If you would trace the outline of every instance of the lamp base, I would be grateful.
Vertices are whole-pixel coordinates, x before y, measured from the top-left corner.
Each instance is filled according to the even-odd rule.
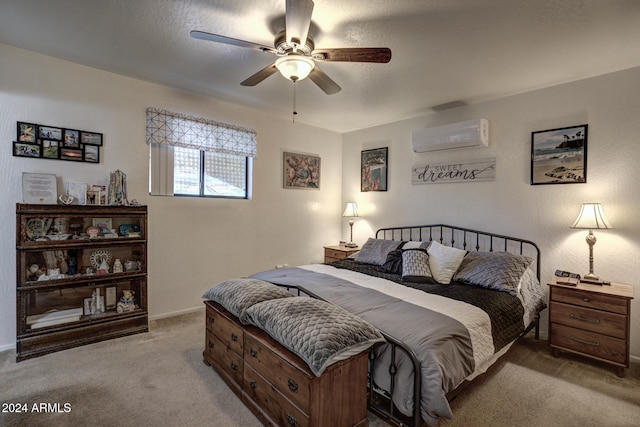
[[[596,275],[592,273],[588,273],[590,274],[587,274],[579,280],[582,282],[593,284],[602,285],[603,281]]]
[[[345,247],[351,248],[355,248],[359,246],[356,243],[350,242],[346,244],[345,243]]]

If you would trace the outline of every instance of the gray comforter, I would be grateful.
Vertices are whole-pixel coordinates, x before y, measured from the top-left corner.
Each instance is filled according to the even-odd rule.
[[[452,414],[445,393],[454,389],[476,370],[477,357],[474,357],[474,344],[468,328],[453,317],[400,299],[368,287],[364,287],[330,274],[319,273],[303,268],[289,268],[256,273],[252,277],[278,284],[299,287],[336,304],[355,314],[384,332],[407,344],[418,356],[421,364],[422,386],[422,417],[429,425],[435,425],[440,417],[451,418]],[[411,416],[413,408],[413,367],[408,358],[401,356],[398,360],[398,386],[393,394],[392,399],[401,412]],[[389,354],[381,345],[376,356],[381,363],[377,363],[373,378],[376,385],[385,390],[390,390],[388,367]]]

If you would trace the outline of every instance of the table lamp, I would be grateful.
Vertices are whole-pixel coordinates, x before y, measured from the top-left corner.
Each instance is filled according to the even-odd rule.
[[[357,208],[357,204],[353,202],[348,202],[342,216],[345,217],[349,217],[350,233],[350,241],[344,246],[353,248],[358,246],[353,241],[353,226],[354,222],[353,217],[359,217]]]
[[[593,247],[597,240],[593,233],[593,229],[608,229],[613,228],[608,221],[605,215],[603,208],[600,203],[583,203],[580,213],[571,228],[582,229],[588,229],[589,233],[586,237],[586,241],[589,246],[589,273],[582,278],[583,281],[599,282],[599,276],[594,274],[593,267],[594,262],[593,253]]]

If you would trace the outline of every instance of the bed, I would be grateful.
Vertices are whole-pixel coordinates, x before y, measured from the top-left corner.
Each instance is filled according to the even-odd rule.
[[[398,425],[435,426],[440,418],[452,418],[449,401],[464,385],[486,370],[521,336],[533,329],[538,339],[539,314],[545,307],[545,296],[539,282],[540,252],[535,243],[523,239],[442,224],[431,225],[382,228],[362,246],[361,251],[346,260],[259,272],[250,277],[285,287],[296,292],[331,302],[371,324],[381,332],[387,342],[374,348],[371,353],[369,371],[369,409],[390,423]]]

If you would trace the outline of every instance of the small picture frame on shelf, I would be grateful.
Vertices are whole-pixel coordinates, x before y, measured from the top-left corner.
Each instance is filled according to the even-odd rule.
[[[105,288],[105,299],[106,309],[115,309],[116,307],[116,296],[117,290],[115,286],[111,287],[109,287]]]
[[[80,143],[84,144],[88,144],[98,146],[102,146],[102,144],[103,134],[99,133],[91,132],[80,131]]]
[[[62,129],[60,128],[48,126],[39,126],[39,137],[42,139],[47,139],[61,141],[62,139]]]
[[[92,191],[98,191],[100,194],[100,205],[106,205],[106,200],[107,186],[105,185],[100,185],[94,184],[90,187]]]
[[[111,233],[112,225],[112,219],[110,218],[93,218],[92,221],[92,225],[99,228],[100,230],[100,235],[108,234]]]
[[[17,141],[27,143],[37,143],[37,138],[38,126],[35,124],[23,122],[17,122]]]
[[[18,157],[22,157],[37,158],[41,157],[41,146],[38,144],[34,144],[18,142],[13,142],[13,156]]]
[[[86,205],[101,205],[101,198],[100,191],[96,191],[90,190],[86,192]]]
[[[80,130],[66,129],[64,131],[64,147],[73,148],[80,148]]]

